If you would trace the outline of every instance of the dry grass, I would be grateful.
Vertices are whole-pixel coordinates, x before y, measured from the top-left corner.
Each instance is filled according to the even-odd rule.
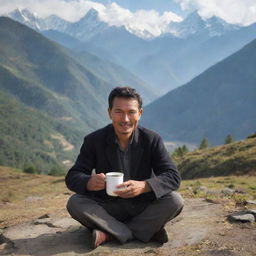
[[[64,177],[54,177],[42,175],[30,174],[26,174],[14,169],[0,166],[0,192],[0,228],[1,228],[37,218],[45,214],[58,213],[58,215],[68,215],[66,211],[65,212],[66,203],[71,193],[66,187],[64,181]],[[183,180],[180,190],[181,194],[185,197],[200,197],[219,202],[224,202],[228,205],[234,207],[238,204],[242,204],[247,199],[256,199],[256,176],[230,176],[226,177],[205,178],[193,180]],[[228,187],[238,191],[244,191],[245,194],[236,193],[231,196],[225,196],[222,194],[218,194],[208,195],[203,191],[197,189],[203,186],[210,190],[221,190]]]
[[[47,213],[52,213],[58,211],[62,212],[65,207],[66,202],[70,194],[64,183],[64,177],[54,177],[42,175],[26,174],[14,169],[6,167],[0,167],[0,192],[1,190],[0,199],[0,228],[30,220],[38,217]]]

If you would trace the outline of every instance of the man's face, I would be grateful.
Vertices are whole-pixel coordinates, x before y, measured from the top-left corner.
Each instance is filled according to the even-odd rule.
[[[137,100],[132,98],[127,98],[115,97],[113,101],[113,104],[112,109],[108,109],[110,120],[111,118],[116,134],[119,135],[131,135],[134,130],[137,126],[142,113],[142,109],[139,109],[139,105]]]

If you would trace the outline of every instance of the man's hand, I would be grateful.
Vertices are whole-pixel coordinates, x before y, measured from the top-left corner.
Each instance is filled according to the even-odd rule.
[[[117,188],[122,189],[120,190],[115,190],[114,193],[120,197],[123,198],[132,198],[141,194],[151,191],[151,189],[147,182],[145,181],[141,181],[129,180],[117,186]],[[122,187],[125,187],[123,190]]]
[[[87,190],[92,191],[96,191],[104,189],[106,185],[105,184],[105,174],[103,173],[99,173],[101,174],[92,174],[87,184]]]

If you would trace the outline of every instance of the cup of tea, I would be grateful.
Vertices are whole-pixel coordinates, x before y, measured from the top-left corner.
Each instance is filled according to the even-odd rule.
[[[124,174],[121,172],[109,172],[107,173],[106,174],[106,191],[108,195],[113,196],[118,196],[113,192],[121,189],[116,187],[123,183]]]

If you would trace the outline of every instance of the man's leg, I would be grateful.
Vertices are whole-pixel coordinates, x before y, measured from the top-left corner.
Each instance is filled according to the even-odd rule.
[[[176,192],[172,192],[157,200],[152,201],[146,208],[143,212],[136,216],[127,224],[128,228],[132,231],[134,237],[144,242],[148,242],[153,236],[157,232],[163,228],[166,223],[177,216],[181,211],[183,207],[183,200],[181,196]]]
[[[89,197],[82,195],[74,194],[76,195],[71,196],[67,204],[67,209],[72,217],[83,225],[91,229],[98,228],[111,234],[115,237],[122,243],[124,243],[129,240],[133,238],[132,234],[129,228],[123,223],[119,221],[113,217],[95,200]]]

